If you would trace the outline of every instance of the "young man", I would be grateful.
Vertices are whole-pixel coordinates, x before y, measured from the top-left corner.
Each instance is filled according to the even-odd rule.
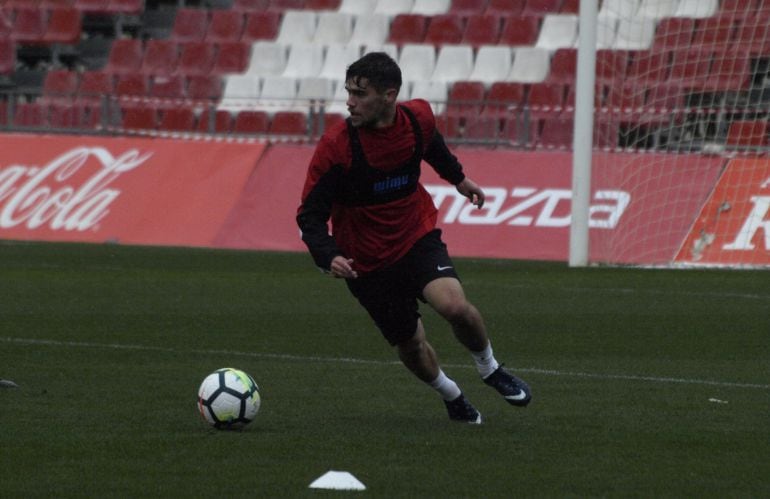
[[[451,183],[476,206],[482,207],[485,193],[465,175],[457,159],[448,149],[437,130],[430,105],[422,99],[396,104],[402,81],[399,66],[385,53],[369,53],[348,67],[345,78],[350,117],[343,123],[329,129],[319,141],[309,167],[297,218],[305,242],[316,264],[334,277],[344,278],[351,292],[368,312],[388,342],[395,347],[403,364],[421,380],[433,387],[443,398],[451,419],[476,424],[481,424],[481,415],[464,396],[457,384],[445,375],[438,363],[436,353],[427,340],[418,309],[418,300],[426,302],[449,322],[456,337],[471,353],[481,377],[512,405],[526,406],[531,400],[529,386],[504,370],[495,359],[481,315],[467,300],[436,223],[437,211],[429,194],[419,182],[421,160],[428,162],[443,179]],[[327,224],[331,217],[332,235]]]

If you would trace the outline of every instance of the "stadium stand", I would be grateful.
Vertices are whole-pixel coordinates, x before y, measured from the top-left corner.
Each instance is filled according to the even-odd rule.
[[[561,147],[568,141],[556,136],[555,118],[567,124],[574,107],[578,0],[43,0],[36,2],[4,2],[0,24],[0,86],[7,94],[2,106],[13,116],[9,125],[95,128],[101,126],[201,132],[298,135],[314,133],[344,116],[346,95],[341,80],[346,66],[366,51],[385,50],[401,63],[405,84],[400,97],[428,97],[449,140],[478,140],[520,147]],[[770,8],[764,2],[733,0],[605,0],[600,3],[597,62],[597,118],[620,113],[630,126],[662,127],[664,122],[687,120],[688,106],[699,105],[713,120],[713,106],[731,104],[737,108],[724,113],[712,136],[729,145],[751,147],[767,145],[767,129],[754,124],[766,122],[770,89]],[[766,105],[757,115],[745,112],[746,101]],[[282,112],[297,113],[305,111],[304,125],[283,116]],[[267,120],[257,124],[255,116],[243,113],[265,113]],[[616,83],[620,75],[635,85]]]

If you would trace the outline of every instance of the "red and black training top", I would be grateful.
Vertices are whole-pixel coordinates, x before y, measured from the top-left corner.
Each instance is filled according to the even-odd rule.
[[[417,99],[398,104],[393,125],[381,129],[355,128],[347,120],[331,128],[321,137],[309,166],[297,217],[302,236],[316,264],[322,269],[329,270],[332,259],[338,255],[353,259],[355,269],[361,274],[390,265],[405,255],[417,240],[435,228],[437,211],[429,194],[419,182],[421,160],[426,160],[442,178],[455,185],[465,178],[460,163],[447,147],[441,134],[436,130],[435,118],[427,101]],[[331,236],[327,223],[330,218],[332,223]]]

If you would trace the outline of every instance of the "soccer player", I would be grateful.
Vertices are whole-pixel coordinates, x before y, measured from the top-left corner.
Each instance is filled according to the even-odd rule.
[[[484,204],[484,194],[477,184],[465,176],[456,157],[450,152],[436,126],[432,110],[426,101],[417,99],[396,104],[402,81],[400,67],[386,53],[369,53],[348,67],[345,78],[349,119],[331,128],[320,138],[310,163],[297,216],[303,239],[317,265],[332,276],[345,279],[348,288],[370,315],[385,338],[396,350],[401,361],[418,378],[432,387],[442,396],[451,419],[480,425],[482,418],[457,385],[440,367],[434,349],[427,340],[420,314],[418,300],[427,303],[449,322],[458,341],[468,349],[484,382],[493,387],[513,406],[526,406],[531,400],[530,390],[526,383],[504,370],[496,360],[480,313],[466,298],[453,263],[436,227],[437,211],[429,194],[419,182],[421,160],[425,160],[436,172],[479,208]],[[330,218],[332,225],[331,235],[327,224]]]

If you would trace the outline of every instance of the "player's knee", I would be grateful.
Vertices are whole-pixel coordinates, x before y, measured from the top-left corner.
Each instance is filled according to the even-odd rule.
[[[443,303],[438,311],[446,320],[452,323],[467,322],[472,310],[471,304],[463,298],[457,297],[459,298],[454,298]]]

